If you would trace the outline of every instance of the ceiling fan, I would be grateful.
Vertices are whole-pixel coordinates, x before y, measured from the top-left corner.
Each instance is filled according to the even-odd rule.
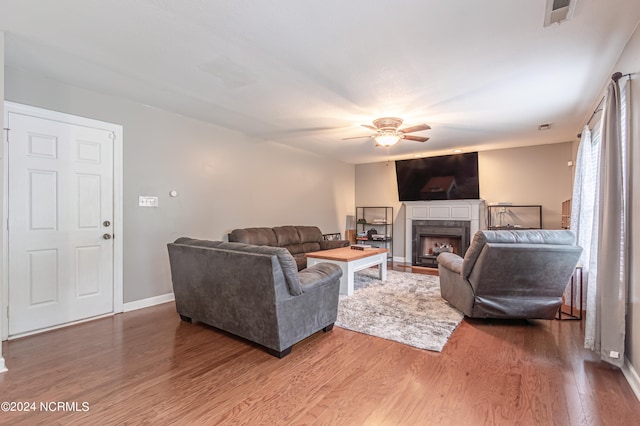
[[[372,135],[344,138],[343,140],[362,138],[367,138],[371,137],[375,139],[377,146],[391,146],[398,142],[399,140],[404,139],[421,142],[425,142],[430,139],[428,138],[406,134],[431,129],[429,125],[425,124],[421,124],[409,127],[403,129],[399,129],[403,122],[402,118],[390,117],[384,117],[373,120],[373,126],[363,124],[362,126],[375,131],[376,133]]]

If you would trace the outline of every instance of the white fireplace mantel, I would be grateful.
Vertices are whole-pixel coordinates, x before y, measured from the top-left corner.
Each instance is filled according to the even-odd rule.
[[[470,221],[470,238],[479,230],[486,228],[485,219],[485,201],[480,200],[452,200],[430,201],[412,201],[402,202],[405,206],[405,215],[406,219],[405,228],[405,262],[411,262],[412,244],[413,239],[412,232],[412,225],[413,220],[445,220]]]

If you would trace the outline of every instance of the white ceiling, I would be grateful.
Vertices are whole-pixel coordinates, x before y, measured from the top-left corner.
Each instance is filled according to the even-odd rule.
[[[244,132],[252,137],[282,143],[357,164],[411,156],[450,153],[455,147],[468,151],[572,141],[590,115],[606,81],[613,71],[634,72],[612,68],[640,19],[640,0],[578,0],[572,21],[543,28],[546,0],[400,0],[388,1],[352,0],[278,0],[274,1],[220,0],[0,0],[0,29],[6,32],[6,64],[82,87],[133,100]],[[425,122],[433,129],[415,134],[432,138],[427,142],[402,141],[390,149],[376,148],[372,139],[340,140],[371,133],[361,126],[380,116],[400,116],[408,126]],[[541,132],[536,129],[541,123],[551,123],[551,129]]]

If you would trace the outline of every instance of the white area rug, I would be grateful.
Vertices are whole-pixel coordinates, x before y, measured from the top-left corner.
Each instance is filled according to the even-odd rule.
[[[407,273],[389,270],[385,283],[377,279],[378,273],[376,269],[367,269],[356,273],[354,294],[350,296],[342,295],[340,297],[336,326],[398,342],[419,348],[440,352],[463,318],[463,314],[452,307],[440,297],[439,278],[435,276]]]

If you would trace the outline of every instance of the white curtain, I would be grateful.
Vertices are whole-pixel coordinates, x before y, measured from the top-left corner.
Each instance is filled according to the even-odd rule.
[[[585,338],[585,347],[600,353],[601,359],[619,367],[623,365],[624,355],[625,321],[627,297],[628,265],[628,192],[627,171],[628,134],[625,116],[626,112],[618,83],[613,81],[608,87],[603,110],[599,161],[591,157],[591,163],[597,167],[593,189],[594,196],[591,243],[583,247],[588,253],[584,261],[588,268],[588,277]],[[589,228],[588,213],[591,192],[584,187],[587,183],[576,169],[576,181],[581,187],[577,195],[581,197],[581,202],[571,202],[580,211],[574,212],[577,218],[576,229],[580,242],[581,235]],[[582,208],[587,205],[584,215],[588,218],[583,222]],[[586,149],[578,149],[585,156]]]
[[[595,292],[589,293],[595,290],[595,286],[589,286],[589,282],[597,276],[597,238],[593,238],[594,232],[597,227],[594,221],[597,216],[597,181],[600,147],[600,126],[598,122],[592,132],[586,125],[583,130],[577,153],[572,202],[571,218],[570,223],[571,229],[576,235],[577,244],[583,248],[578,265],[582,266],[583,290],[583,297],[587,298],[582,301],[585,307],[589,305],[588,300],[595,300]],[[589,324],[594,318],[586,317],[587,329],[593,329],[593,323]]]

